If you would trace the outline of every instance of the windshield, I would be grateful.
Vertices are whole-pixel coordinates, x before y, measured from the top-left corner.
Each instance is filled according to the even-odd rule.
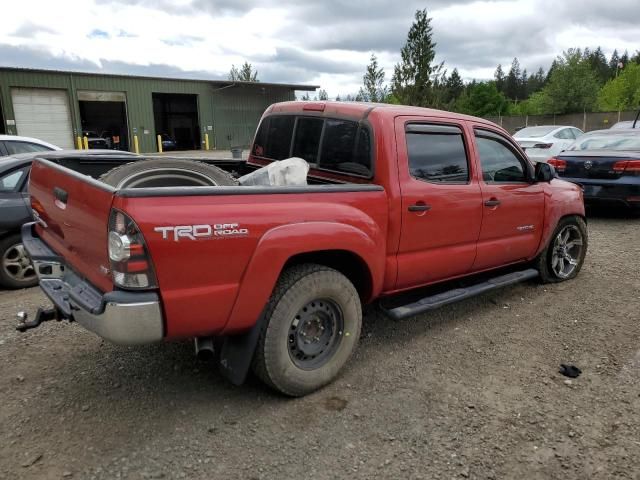
[[[523,138],[528,137],[537,138],[545,136],[559,127],[554,126],[538,126],[536,127],[527,127],[515,133],[514,136],[516,138]]]
[[[640,134],[628,135],[596,135],[590,136],[588,135],[575,142],[568,150],[578,150],[582,151],[589,150],[605,150],[628,151],[640,151]]]

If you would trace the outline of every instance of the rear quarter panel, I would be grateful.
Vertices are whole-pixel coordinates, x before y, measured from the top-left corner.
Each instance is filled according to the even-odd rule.
[[[385,191],[316,193],[212,196],[189,196],[134,198],[116,197],[114,207],[122,209],[134,219],[144,235],[157,275],[166,321],[166,338],[171,339],[234,332],[251,327],[261,312],[287,259],[296,254],[331,248],[353,250],[362,256],[372,270],[377,290],[381,288],[384,270],[388,208]],[[217,224],[235,223],[249,232],[244,236],[190,239],[164,239],[161,233],[155,231],[155,227],[186,225]],[[242,297],[237,298],[242,285]]]

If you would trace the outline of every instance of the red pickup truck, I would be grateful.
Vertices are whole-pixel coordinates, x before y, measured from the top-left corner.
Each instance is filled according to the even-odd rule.
[[[78,172],[82,166],[49,159],[34,161],[29,188],[36,222],[23,227],[23,242],[33,261],[43,290],[56,305],[22,328],[55,318],[74,320],[111,342],[130,345],[195,337],[197,350],[210,351],[215,340],[221,371],[235,383],[242,383],[250,367],[265,383],[285,394],[299,397],[332,382],[352,354],[360,338],[362,306],[377,301],[391,319],[399,319],[505,285],[536,277],[547,283],[575,278],[586,255],[587,239],[582,192],[579,186],[555,178],[553,167],[543,163],[533,166],[514,140],[501,128],[486,120],[436,110],[399,106],[322,102],[288,102],[270,106],[261,118],[245,171],[291,157],[301,157],[310,164],[307,186],[240,186],[225,172],[214,184],[198,183],[198,169],[169,160],[159,169],[155,160],[143,160],[99,177],[100,169],[94,162],[89,176]],[[187,183],[159,181],[169,173],[197,179]],[[154,173],[149,181],[138,181],[144,171]]]

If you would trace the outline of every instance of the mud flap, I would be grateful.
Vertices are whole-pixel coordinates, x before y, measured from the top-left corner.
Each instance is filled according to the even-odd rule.
[[[260,333],[266,322],[266,318],[263,312],[254,326],[247,332],[241,335],[229,336],[224,339],[220,350],[219,369],[222,375],[235,385],[242,385],[247,377],[254,353],[259,337]]]

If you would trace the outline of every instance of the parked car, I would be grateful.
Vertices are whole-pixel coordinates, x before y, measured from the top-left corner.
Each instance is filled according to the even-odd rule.
[[[220,343],[220,370],[235,383],[242,383],[250,367],[266,384],[287,395],[300,396],[324,386],[337,376],[358,344],[362,321],[362,306],[377,301],[390,318],[401,319],[502,286],[538,277],[544,282],[561,282],[577,276],[588,249],[582,190],[576,185],[553,178],[553,168],[541,162],[534,167],[508,133],[488,120],[415,107],[323,102],[288,102],[271,106],[262,117],[246,166],[248,171],[290,157],[306,160],[304,184],[242,186],[222,169],[189,160],[167,159],[141,161],[101,174],[99,181],[82,174],[83,164],[35,160],[29,185],[37,222],[23,226],[23,240],[31,257],[39,266],[40,286],[55,306],[19,328],[33,328],[45,320],[69,318],[114,343],[130,345],[195,337],[197,350],[210,352],[216,337]]]
[[[162,145],[163,151],[172,151],[176,150],[177,146],[177,144],[175,140],[167,134],[162,134],[161,137],[162,141]]]
[[[111,149],[111,140],[104,138],[93,131],[84,131],[83,136],[87,138],[88,149]]]
[[[640,213],[640,129],[611,129],[595,131],[585,134],[568,149],[547,162],[554,166],[560,178],[579,184],[584,188],[584,199],[587,204],[608,204],[614,206],[623,206],[633,209],[636,213]]]
[[[33,152],[40,152],[58,150],[62,148],[35,138],[10,135],[0,135],[0,157],[17,154]]]
[[[532,126],[520,130],[513,135],[516,140],[533,162],[545,162],[550,158],[567,148],[583,133],[580,129],[570,126]]]
[[[20,230],[23,224],[32,220],[30,203],[27,188],[27,181],[32,161],[35,157],[46,158],[55,161],[62,157],[95,161],[95,156],[101,156],[101,165],[114,165],[113,160],[102,156],[114,154],[113,151],[93,151],[89,154],[78,151],[35,152],[4,157],[0,163],[0,287],[9,288],[26,288],[37,284],[37,278],[32,265],[25,252],[20,236]],[[132,161],[131,157],[137,155],[124,152],[116,158],[125,158],[127,162]]]

